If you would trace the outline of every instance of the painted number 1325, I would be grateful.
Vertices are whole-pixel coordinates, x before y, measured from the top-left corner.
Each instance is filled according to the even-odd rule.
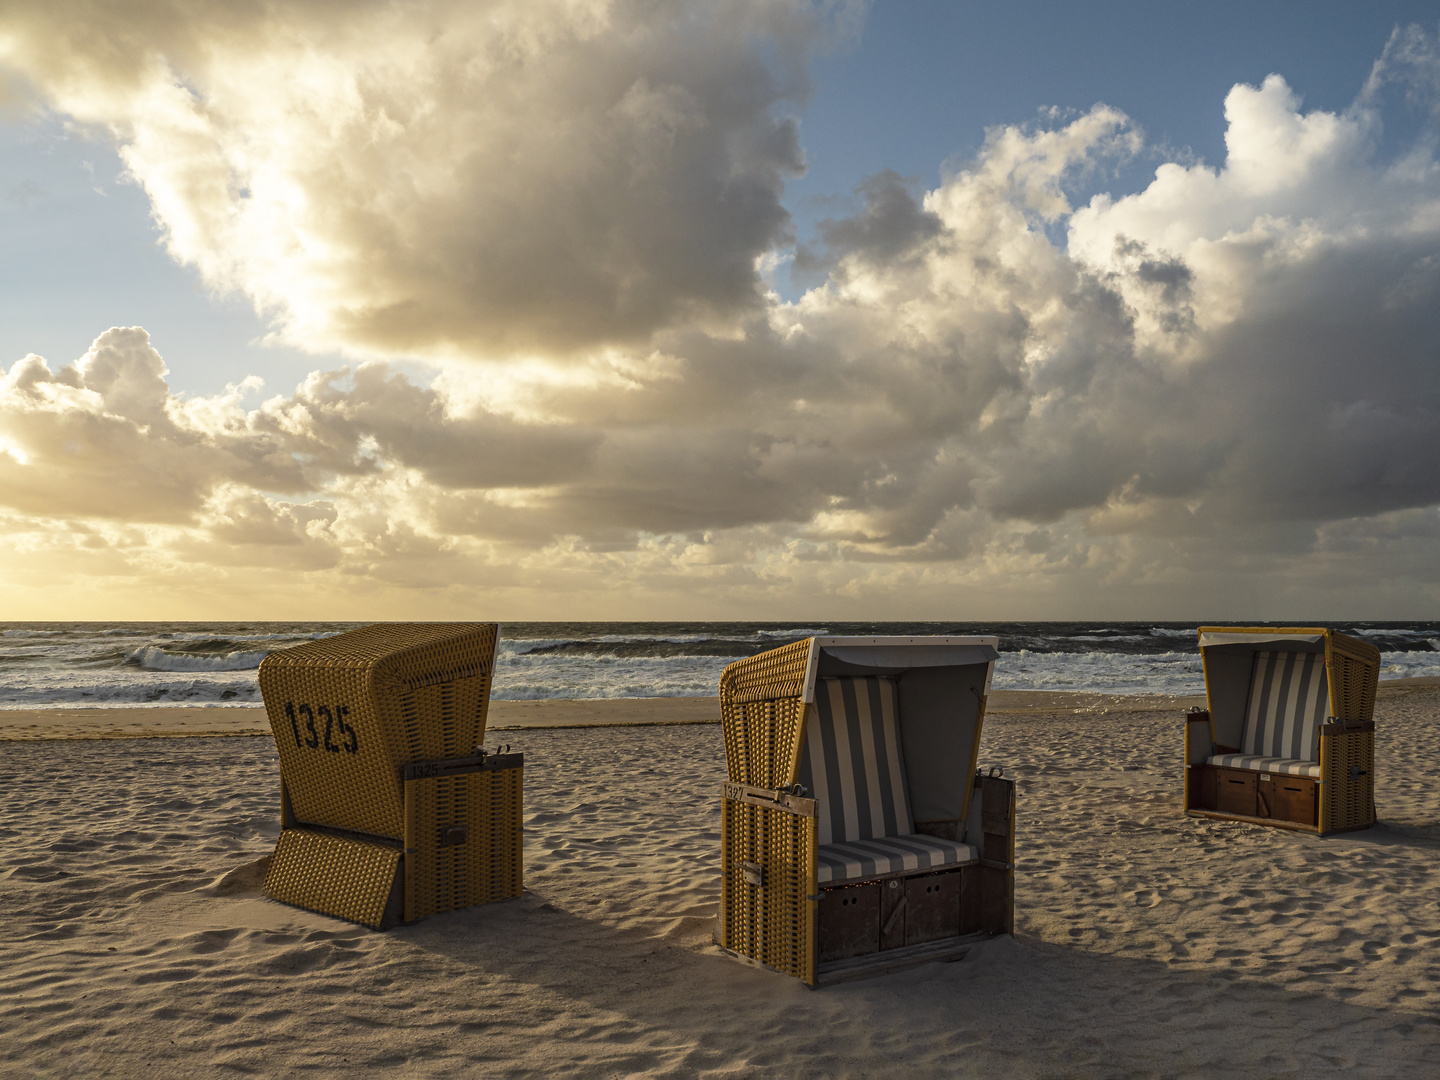
[[[284,709],[291,725],[297,747],[319,748],[323,744],[325,752],[355,754],[358,750],[358,737],[354,727],[346,721],[349,711],[348,706],[339,705],[333,708],[323,705],[313,707],[308,704],[287,702]],[[323,720],[323,735],[316,725]],[[337,744],[331,736],[337,737],[342,741]]]

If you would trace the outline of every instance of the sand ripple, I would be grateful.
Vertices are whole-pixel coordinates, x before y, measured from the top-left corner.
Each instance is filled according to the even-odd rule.
[[[969,959],[811,993],[793,981],[726,962],[707,945],[716,899],[721,742],[716,726],[528,731],[506,735],[527,757],[527,894],[520,900],[439,917],[382,935],[267,901],[258,888],[276,831],[276,763],[265,737],[11,744],[0,750],[0,1002],[0,1071],[7,1075],[186,1076],[381,1073],[414,1076],[866,1076],[1440,1076],[1440,750],[1434,738],[1435,691],[1387,696],[1382,708],[1380,828],[1326,841],[1257,827],[1190,820],[1177,815],[1180,719],[1161,713],[994,717],[982,759],[1004,764],[1021,782],[1017,936],[980,947]]]

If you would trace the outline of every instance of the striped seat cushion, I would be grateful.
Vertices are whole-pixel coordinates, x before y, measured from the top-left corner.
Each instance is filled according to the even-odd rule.
[[[1320,765],[1316,762],[1295,759],[1243,754],[1222,754],[1212,756],[1207,759],[1208,764],[1234,768],[1248,769],[1268,773],[1321,778]]]
[[[818,842],[822,845],[912,834],[913,828],[898,728],[898,696],[894,680],[876,677],[819,679],[815,695],[815,708],[807,710],[805,736],[797,777],[818,802]]]
[[[886,874],[940,868],[968,863],[976,858],[975,849],[968,845],[927,835],[913,834],[908,836],[861,840],[820,846],[818,852],[818,884],[835,884],[863,880]]]
[[[1311,653],[1262,652],[1255,655],[1240,750],[1245,755],[1303,761],[1318,761],[1318,726],[1325,722],[1329,712],[1328,681],[1323,655]]]

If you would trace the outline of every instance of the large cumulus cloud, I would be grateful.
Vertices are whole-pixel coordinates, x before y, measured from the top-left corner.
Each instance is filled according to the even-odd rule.
[[[1398,152],[1381,151],[1385,109],[1435,110],[1435,46],[1421,30],[1400,31],[1347,112],[1309,111],[1279,75],[1228,94],[1226,161],[1163,164],[1142,191],[1091,194],[1109,166],[1144,150],[1143,134],[1113,106],[990,131],[981,152],[927,192],[889,172],[864,182],[857,214],[826,222],[795,258],[818,284],[791,302],[765,290],[756,265],[788,245],[782,180],[802,163],[794,128],[776,110],[802,86],[803,54],[823,28],[808,8],[721,4],[686,20],[665,5],[487,7],[486,17],[427,25],[441,8],[405,8],[429,36],[395,23],[390,51],[366,52],[393,7],[362,8],[365,34],[333,29],[317,7],[178,16],[152,49],[116,59],[74,40],[42,47],[26,68],[60,108],[114,129],[178,256],[266,303],[294,340],[430,359],[431,376],[373,361],[313,374],[293,391],[263,401],[250,385],[213,398],[176,398],[142,330],[110,330],[81,361],[56,371],[34,356],[14,363],[0,386],[0,496],[12,538],[65,532],[98,572],[297,574],[314,589],[449,597],[457,614],[477,591],[512,599],[521,614],[781,613],[948,614],[1121,614],[1239,604],[1251,613],[1416,611],[1440,597],[1440,528],[1440,172],[1431,128]],[[232,80],[284,62],[306,75],[245,105]],[[479,92],[491,77],[519,81],[501,107]],[[99,85],[133,89],[102,108],[89,97]],[[639,114],[663,139],[632,141]]]
[[[722,0],[700,6],[671,0],[448,0],[254,3],[65,0],[8,9],[0,18],[0,57],[30,77],[42,99],[68,116],[111,131],[131,172],[146,189],[170,251],[215,286],[247,293],[296,345],[376,353],[511,353],[636,340],[675,322],[722,328],[762,303],[755,260],[785,237],[790,217],[780,202],[784,181],[804,168],[795,121],[782,113],[805,96],[804,55],[832,24],[798,0]]]

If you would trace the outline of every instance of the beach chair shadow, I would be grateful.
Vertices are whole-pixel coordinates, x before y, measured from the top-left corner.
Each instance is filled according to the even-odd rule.
[[[977,757],[997,638],[826,638],[796,642],[729,665],[719,685],[729,782],[722,789],[722,890],[714,941],[734,957],[795,976],[811,986],[962,954],[976,940],[1012,931],[1015,789],[1009,778],[977,774]]]
[[[522,888],[521,828],[523,755],[485,753],[483,747],[498,628],[497,624],[379,624],[269,654],[259,668],[259,682],[280,760],[281,831],[263,887],[270,898],[382,930],[441,912],[519,896]]]
[[[1374,786],[1374,711],[1380,661],[1380,651],[1367,642],[1324,628],[1201,627],[1199,633],[1208,708],[1186,715],[1184,809],[1191,816],[1250,822],[1323,835],[1369,828],[1375,821]]]
[[[495,978],[519,1002],[561,1002],[572,1028],[547,1051],[546,1067],[563,1071],[554,1058],[568,1052],[576,1071],[597,1071],[593,1054],[602,1053],[606,1073],[759,1071],[775,1075],[850,1075],[867,1068],[932,1075],[1121,1074],[1121,1063],[1159,1075],[1184,1063],[1197,1075],[1229,1069],[1248,1076],[1258,1063],[1301,1055],[1313,1067],[1353,1050],[1357,1039],[1396,1055],[1440,1046],[1433,1023],[1386,1008],[1354,1004],[1312,986],[1302,990],[1237,972],[1098,953],[1076,945],[1000,937],[977,941],[965,956],[876,973],[877,978],[840,983],[822,997],[796,993],[801,984],[567,911],[529,891],[523,899],[481,920],[474,912],[456,912],[398,932],[405,942],[472,982],[469,991],[452,993],[453,1024],[463,1030],[466,1006],[494,999]],[[1342,992],[1347,976],[1337,972],[1323,976]],[[486,1035],[507,1026],[485,1014]],[[1297,1044],[1294,1031],[1314,1033]]]

